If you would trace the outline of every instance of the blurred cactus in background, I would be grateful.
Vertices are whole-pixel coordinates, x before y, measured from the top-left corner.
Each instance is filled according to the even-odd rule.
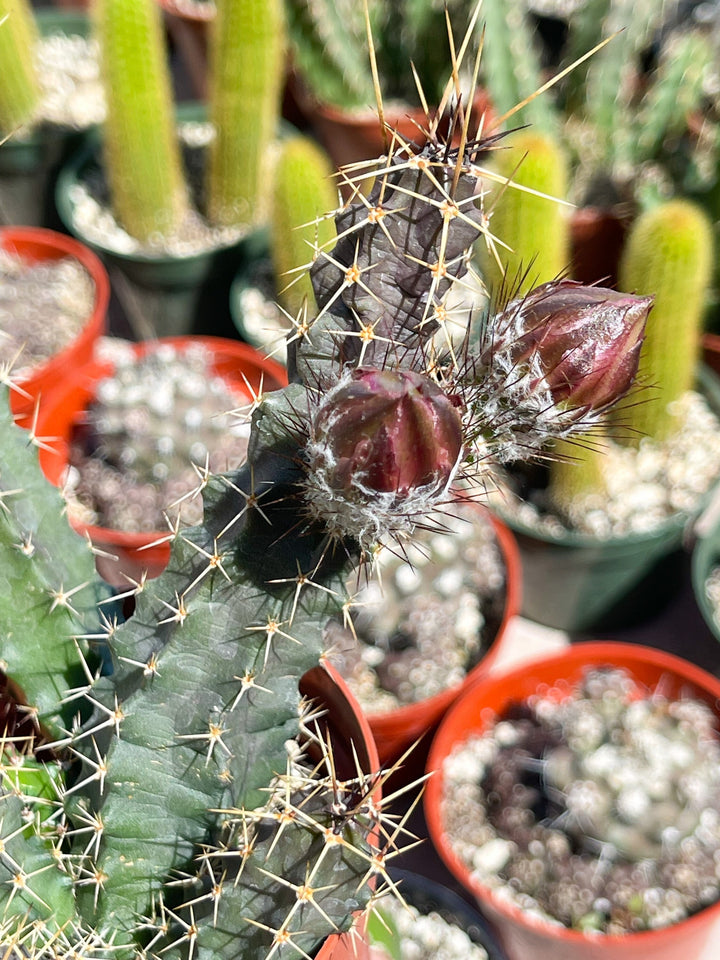
[[[40,100],[40,87],[34,59],[34,51],[38,35],[31,6],[27,0],[0,0],[0,65],[2,69],[2,81],[0,85],[0,138],[14,132],[16,128],[31,122]]]
[[[209,115],[214,127],[215,135],[211,143],[207,180],[207,214],[210,221],[217,225],[255,224],[263,220],[271,179],[269,168],[268,147],[277,134],[284,74],[285,32],[282,0],[219,0],[211,28],[209,67]]]
[[[94,9],[96,31],[100,44],[102,68],[108,108],[103,137],[104,154],[114,210],[119,221],[130,235],[145,243],[176,232],[187,215],[188,199],[175,127],[173,100],[160,9],[155,0],[97,0]]]

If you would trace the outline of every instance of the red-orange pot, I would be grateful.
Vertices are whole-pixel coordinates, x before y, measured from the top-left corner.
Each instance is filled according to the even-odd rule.
[[[482,512],[492,524],[505,567],[505,595],[504,608],[499,626],[482,659],[467,675],[462,683],[449,688],[428,699],[383,713],[370,714],[369,721],[376,742],[381,763],[387,767],[397,760],[416,742],[420,741],[403,764],[403,780],[415,779],[423,770],[432,735],[445,712],[471,686],[490,669],[499,657],[511,618],[519,613],[521,603],[522,577],[520,557],[515,537],[506,525],[480,504],[468,501],[474,509]]]
[[[62,486],[66,475],[71,438],[95,392],[97,382],[113,373],[112,361],[95,360],[68,376],[61,389],[56,390],[49,401],[41,408],[37,426],[37,435],[49,439],[39,450],[40,465],[47,479],[57,486]],[[143,575],[152,578],[160,575],[167,565],[171,553],[167,530],[141,533],[132,533],[71,521],[77,530],[89,537],[95,547],[109,556],[98,555],[96,560],[100,574],[114,586],[128,588],[128,577],[137,582]],[[167,343],[179,348],[193,344],[202,344],[212,356],[212,371],[226,380],[238,397],[250,399],[250,389],[267,391],[279,388],[287,382],[287,374],[283,367],[242,342],[222,338],[192,336],[164,338],[132,344],[132,348],[138,357]]]
[[[433,771],[425,793],[425,813],[431,839],[448,868],[468,892],[475,896],[482,911],[492,923],[510,960],[677,960],[693,960],[699,956],[712,930],[720,921],[720,901],[683,921],[665,928],[622,935],[588,935],[532,917],[473,877],[470,870],[451,849],[444,827],[440,804],[443,791],[443,762],[455,746],[484,731],[511,703],[523,700],[537,692],[539,687],[578,683],[587,667],[610,665],[623,668],[642,685],[652,689],[661,684],[666,697],[692,696],[706,702],[720,719],[720,680],[696,666],[674,655],[652,648],[628,643],[606,642],[586,642],[573,645],[557,654],[525,664],[510,671],[484,677],[467,690],[446,715],[431,746],[427,771]]]
[[[91,276],[95,290],[93,309],[78,336],[60,352],[32,370],[27,376],[17,380],[18,389],[10,392],[11,409],[18,423],[26,428],[32,425],[36,404],[43,398],[47,398],[62,382],[68,371],[73,371],[87,363],[91,358],[96,341],[106,330],[110,286],[107,272],[98,257],[84,245],[73,238],[48,229],[32,227],[10,226],[0,228],[0,248],[16,255],[31,264],[71,257],[78,261]]]
[[[303,675],[300,684],[300,691],[306,696],[320,701],[326,710],[327,724],[339,779],[351,779],[358,776],[353,751],[363,772],[371,773],[380,769],[378,754],[369,724],[360,706],[344,680],[332,665],[326,662]],[[365,933],[366,916],[362,914],[357,919],[351,931],[329,935],[316,955],[316,960],[369,960],[370,950]],[[379,785],[374,795],[375,802],[379,803],[382,797],[382,791]]]

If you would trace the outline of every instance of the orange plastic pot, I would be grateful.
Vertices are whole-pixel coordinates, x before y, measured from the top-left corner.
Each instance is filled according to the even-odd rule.
[[[505,567],[505,601],[500,623],[482,659],[467,675],[464,681],[425,700],[383,713],[370,714],[369,719],[382,765],[389,766],[399,759],[413,744],[417,744],[403,765],[403,779],[409,781],[422,772],[433,732],[448,708],[471,686],[490,669],[500,655],[511,618],[519,613],[521,603],[522,579],[520,555],[514,535],[504,523],[479,504],[470,502],[475,509],[481,512],[492,524]]]
[[[720,901],[687,919],[666,928],[623,935],[588,935],[532,917],[477,880],[450,847],[442,819],[443,762],[455,746],[484,731],[511,703],[521,701],[543,689],[557,685],[565,688],[579,682],[587,668],[608,665],[624,668],[641,684],[651,689],[661,684],[666,697],[692,696],[707,703],[720,718],[720,680],[691,663],[669,653],[635,644],[612,642],[582,642],[544,659],[534,660],[510,671],[483,678],[467,690],[445,717],[432,744],[428,761],[428,771],[433,771],[425,793],[425,813],[431,839],[449,870],[468,892],[475,897],[482,911],[492,923],[510,960],[674,960],[678,957],[689,960],[699,957],[713,928],[720,923]]]
[[[39,452],[40,465],[47,479],[59,488],[64,484],[68,465],[69,451],[74,430],[82,422],[85,411],[94,396],[97,383],[113,373],[113,363],[108,360],[95,360],[74,373],[40,410],[36,431],[39,436],[48,439]],[[77,530],[87,536],[99,551],[96,560],[99,573],[112,585],[127,589],[130,578],[137,583],[143,575],[152,578],[160,575],[167,565],[170,555],[170,544],[167,529],[140,533],[124,532],[71,520]],[[225,379],[241,402],[251,399],[250,390],[266,392],[284,386],[288,379],[283,367],[246,344],[224,338],[189,336],[163,338],[131,345],[138,357],[169,343],[179,349],[195,344],[202,344],[212,356],[212,371]]]
[[[65,377],[89,362],[96,342],[106,329],[110,287],[108,275],[102,263],[94,253],[74,238],[43,228],[10,226],[0,228],[0,248],[16,255],[31,264],[72,257],[80,263],[91,276],[96,291],[92,311],[78,336],[60,352],[30,371],[28,375],[16,381],[20,390],[12,390],[10,396],[11,408],[17,422],[24,427],[31,427],[36,406],[42,398],[47,398],[62,382]]]
[[[326,724],[332,746],[338,779],[351,779],[357,776],[357,762],[364,773],[371,773],[380,769],[378,754],[368,721],[356,699],[339,673],[331,664],[326,662],[321,666],[315,667],[304,675],[299,683],[301,693],[322,703],[326,712],[321,722]],[[360,914],[351,931],[332,934],[325,941],[315,956],[315,960],[369,960],[370,948],[365,932],[366,914]],[[379,785],[374,795],[375,802],[379,803],[383,795]]]

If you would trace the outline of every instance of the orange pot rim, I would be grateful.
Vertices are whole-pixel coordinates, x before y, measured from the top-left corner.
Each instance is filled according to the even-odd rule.
[[[110,297],[110,280],[101,259],[88,247],[74,238],[47,228],[20,226],[2,226],[0,230],[0,247],[7,252],[15,251],[30,262],[42,262],[67,256],[77,260],[90,276],[94,286],[94,301],[90,315],[76,337],[60,351],[29,371],[27,375],[18,380],[18,385],[24,390],[41,390],[43,381],[60,378],[70,366],[74,365],[74,358],[77,353],[90,352],[93,342],[99,338],[105,330],[107,313]],[[48,256],[41,255],[44,250]]]
[[[564,668],[579,670],[584,666],[599,665],[629,666],[633,662],[654,667],[661,673],[671,673],[708,695],[705,702],[712,702],[714,712],[720,723],[720,679],[692,663],[669,652],[635,643],[616,641],[581,641],[553,654],[481,678],[465,691],[441,722],[430,748],[426,770],[429,776],[424,796],[424,806],[429,835],[437,852],[453,876],[484,906],[502,921],[550,939],[581,948],[590,944],[608,949],[608,957],[653,957],[652,950],[698,927],[708,927],[720,918],[720,898],[682,921],[663,928],[621,934],[587,934],[535,917],[501,896],[492,888],[473,877],[472,872],[452,850],[446,841],[440,808],[443,781],[442,762],[453,747],[488,726],[488,719],[480,719],[481,706],[476,708],[477,722],[462,722],[472,697],[481,701],[483,690],[532,682],[527,678],[535,672],[557,668],[557,680],[565,678]],[[486,707],[489,712],[496,713],[493,707]]]

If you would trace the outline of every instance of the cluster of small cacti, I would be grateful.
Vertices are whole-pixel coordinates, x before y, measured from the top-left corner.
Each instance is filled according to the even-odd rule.
[[[484,733],[463,743],[445,761],[444,825],[456,851],[483,883],[500,890],[525,909],[577,929],[619,934],[674,924],[719,898],[720,888],[715,866],[720,846],[720,805],[718,801],[720,751],[712,708],[699,698],[665,696],[661,685],[649,691],[624,670],[609,667],[590,669],[580,681],[551,687],[509,707]]]
[[[222,377],[213,374],[207,350],[200,344],[191,344],[181,351],[168,342],[138,357],[133,351],[117,350],[113,373],[97,382],[95,394],[71,443],[70,470],[65,489],[73,515],[87,523],[124,531],[158,531],[181,516],[183,524],[194,524],[202,518],[202,505],[199,498],[190,498],[202,470],[218,473],[237,469],[245,460],[249,425],[231,412],[241,401]]]
[[[28,574],[14,576],[4,630],[8,676],[17,678],[62,767],[51,802],[31,799],[29,791],[3,790],[0,858],[3,940],[29,956],[213,958],[309,955],[328,933],[349,927],[353,912],[372,900],[370,880],[383,884],[386,862],[404,831],[402,823],[385,823],[375,795],[377,776],[358,772],[340,780],[323,737],[314,736],[297,680],[326,657],[325,623],[342,612],[349,567],[360,559],[371,565],[380,541],[407,542],[439,506],[454,500],[454,484],[482,473],[488,458],[582,429],[629,389],[636,366],[635,349],[650,300],[573,287],[572,309],[535,309],[548,290],[485,320],[482,344],[468,342],[461,354],[435,335],[447,326],[446,296],[465,283],[472,246],[487,226],[476,199],[483,142],[453,150],[433,134],[419,153],[407,145],[377,162],[372,193],[358,194],[337,214],[335,246],[317,250],[311,274],[318,313],[289,337],[289,387],[255,399],[246,465],[231,475],[199,473],[197,488],[205,504],[202,524],[170,533],[172,551],[167,571],[158,579],[129,586],[136,602],[133,617],[119,625],[102,607],[93,624],[78,623],[82,600],[91,596],[92,573],[66,568],[63,546],[42,542],[33,532],[34,514],[48,515],[42,489],[34,496],[1,464],[4,551],[16,566],[54,558],[46,581],[27,604]],[[45,624],[44,644],[67,665],[59,670],[34,641],[31,664],[19,664],[36,620]],[[314,772],[298,767],[296,739],[305,727],[319,761]],[[572,361],[583,329],[600,342],[580,365]],[[93,647],[104,646],[111,673],[96,677]],[[613,321],[598,328],[592,308]],[[611,371],[600,384],[598,363]],[[6,419],[4,433],[18,433]]]

